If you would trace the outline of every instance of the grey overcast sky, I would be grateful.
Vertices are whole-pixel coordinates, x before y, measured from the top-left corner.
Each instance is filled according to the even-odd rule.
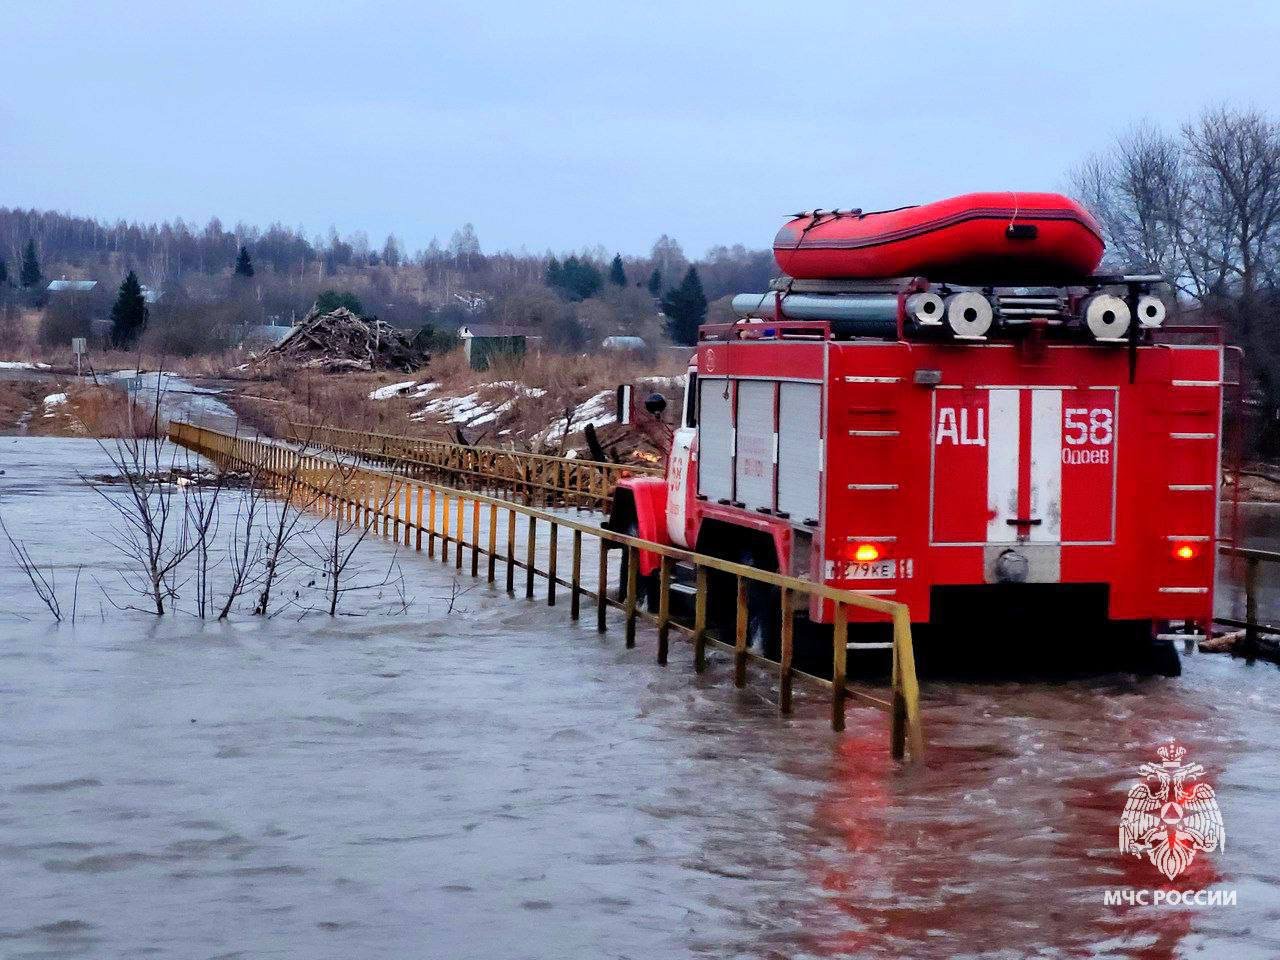
[[[1274,110],[1280,89],[1280,2],[917,2],[593,2],[243,2],[1,0],[0,205],[51,208],[109,219],[283,222],[315,234],[366,230],[375,245],[392,230],[412,249],[472,221],[485,249],[563,250],[601,244],[611,251],[641,252],[665,232],[695,255],[718,243],[766,246],[786,212],[813,206],[895,206],[977,189],[1059,189],[1070,166],[1136,120],[1173,125],[1207,104],[1223,101]]]

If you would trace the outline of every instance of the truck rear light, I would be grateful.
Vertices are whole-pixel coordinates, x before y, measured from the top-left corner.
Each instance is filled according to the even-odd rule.
[[[879,559],[881,555],[881,551],[876,545],[869,543],[862,543],[855,546],[853,553],[853,559],[858,562],[863,563],[867,563],[875,561]]]
[[[1190,560],[1196,558],[1199,554],[1199,550],[1194,544],[1188,543],[1176,543],[1173,549],[1173,555],[1176,559],[1185,560]]]

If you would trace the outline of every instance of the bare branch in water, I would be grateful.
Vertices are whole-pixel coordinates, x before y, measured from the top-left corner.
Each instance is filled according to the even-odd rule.
[[[49,564],[47,575],[31,556],[24,542],[14,539],[2,517],[0,517],[0,528],[8,542],[13,558],[31,584],[36,594],[49,610],[55,621],[61,623],[63,616],[57,594],[55,573],[53,565]]]

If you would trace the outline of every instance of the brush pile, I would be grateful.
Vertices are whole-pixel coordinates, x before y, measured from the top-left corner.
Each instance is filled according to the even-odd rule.
[[[314,309],[283,339],[258,357],[258,363],[281,362],[293,367],[321,369],[330,372],[350,370],[399,370],[407,372],[419,369],[427,363],[430,357],[414,335],[393,327],[375,317],[362,317],[346,308],[340,308],[323,314]]]

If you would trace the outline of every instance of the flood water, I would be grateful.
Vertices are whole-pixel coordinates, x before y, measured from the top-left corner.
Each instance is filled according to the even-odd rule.
[[[822,692],[798,685],[795,716],[779,719],[773,682],[759,670],[737,691],[723,659],[695,676],[688,646],[675,645],[669,667],[654,664],[654,638],[642,629],[637,650],[624,650],[620,632],[570,624],[566,610],[509,598],[420,555],[402,557],[411,604],[403,613],[384,590],[353,595],[338,619],[301,609],[264,620],[240,611],[225,625],[123,611],[112,515],[75,474],[107,466],[92,441],[0,438],[0,514],[40,562],[53,559],[64,598],[81,566],[77,623],[54,626],[3,548],[0,555],[0,957],[570,958],[763,957],[1274,957],[1280,954],[1280,763],[1280,676],[1274,666],[1192,654],[1178,680],[1113,677],[1067,683],[937,684],[925,687],[927,763],[903,768],[889,760],[885,717],[852,705],[846,734],[830,731]],[[1117,824],[1138,768],[1168,736],[1183,743],[1216,789],[1227,833],[1226,849],[1201,855],[1177,882],[1164,885],[1151,864],[1116,852]],[[1103,904],[1106,889],[1234,889],[1236,906],[1118,907]],[[392,547],[369,543],[371,566],[388,562]]]

